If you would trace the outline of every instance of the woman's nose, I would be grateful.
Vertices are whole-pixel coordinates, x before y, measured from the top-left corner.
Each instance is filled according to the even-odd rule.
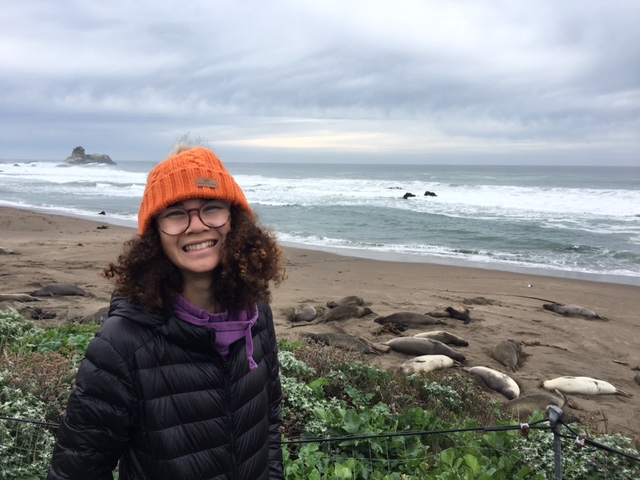
[[[189,216],[189,224],[186,231],[193,231],[191,230],[200,231],[209,229],[209,227],[203,223],[200,217],[199,213],[199,209],[192,209],[187,211]],[[195,215],[195,219],[194,218]],[[195,220],[195,224],[194,221]]]

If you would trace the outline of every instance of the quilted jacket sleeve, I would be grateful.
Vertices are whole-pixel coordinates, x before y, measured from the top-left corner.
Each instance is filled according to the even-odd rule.
[[[267,305],[266,312],[267,326],[271,343],[272,351],[275,357],[272,366],[270,386],[270,424],[269,428],[270,444],[270,479],[284,479],[283,459],[281,447],[281,435],[280,428],[282,421],[281,415],[282,393],[281,383],[279,373],[279,364],[277,358],[277,342],[271,309]]]
[[[80,366],[75,387],[67,405],[67,409],[58,434],[50,471],[47,479],[54,480],[63,479],[67,480],[74,479],[80,480],[93,479],[100,480],[113,478],[112,474],[128,440],[131,427],[135,423],[134,416],[136,401],[127,363],[110,342],[98,336],[89,345],[86,357]]]

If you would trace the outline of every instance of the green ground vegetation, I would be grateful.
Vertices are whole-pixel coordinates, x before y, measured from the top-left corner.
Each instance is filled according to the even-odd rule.
[[[522,435],[516,420],[501,413],[499,408],[470,378],[454,373],[435,372],[431,374],[406,376],[368,366],[355,354],[312,344],[293,343],[282,340],[279,344],[282,382],[284,392],[282,437],[286,479],[370,479],[374,480],[417,479],[522,479],[539,480],[554,477],[553,435],[540,411],[527,421],[544,429],[532,428],[528,436]],[[43,329],[16,313],[0,312],[0,416],[25,419],[56,424],[60,421],[80,362],[99,325],[71,324]],[[0,479],[37,480],[46,476],[55,438],[55,427],[0,421]],[[563,478],[568,480],[587,479],[640,479],[640,464],[623,456],[590,447],[576,449],[571,438],[563,441]],[[630,439],[619,435],[606,435],[592,438],[605,445],[635,457],[639,455]],[[485,426],[497,427],[492,431],[484,431]],[[579,431],[591,435],[582,425]]]

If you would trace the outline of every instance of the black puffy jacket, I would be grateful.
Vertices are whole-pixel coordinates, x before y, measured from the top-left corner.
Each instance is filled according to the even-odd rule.
[[[282,453],[280,449],[281,391],[276,339],[271,310],[268,305],[259,305],[259,317],[252,329],[254,348],[253,357],[259,368],[250,371],[246,356],[244,339],[235,342],[226,361],[213,349],[215,332],[181,321],[170,311],[160,314],[150,314],[114,295],[109,317],[90,344],[83,362],[59,432],[48,479],[100,480],[113,478],[112,471],[120,459],[120,480],[283,479]]]

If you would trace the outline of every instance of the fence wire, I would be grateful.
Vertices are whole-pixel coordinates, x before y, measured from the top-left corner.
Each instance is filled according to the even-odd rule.
[[[0,479],[7,480],[18,478],[36,479],[42,477],[42,473],[48,470],[55,442],[55,429],[59,425],[29,420],[0,417]]]
[[[287,462],[286,478],[312,478],[318,480],[349,478],[371,478],[373,472],[391,475],[400,471],[410,472],[411,478],[428,478],[429,471],[448,453],[452,461],[468,454],[479,457],[490,450],[499,453],[501,457],[526,463],[520,452],[511,449],[507,450],[486,444],[481,447],[461,444],[455,434],[480,434],[492,432],[496,434],[511,430],[519,430],[525,438],[532,430],[543,431],[550,437],[563,438],[567,444],[574,440],[575,445],[592,447],[609,455],[614,454],[640,465],[640,458],[579,436],[561,435],[552,432],[554,425],[548,418],[534,423],[509,426],[493,426],[435,431],[399,432],[388,434],[365,435],[324,438],[288,440],[281,441],[285,459],[298,460],[294,463]],[[55,442],[55,434],[58,424],[0,416],[0,480],[22,479],[35,480],[43,478],[48,470]],[[438,451],[432,450],[425,441],[428,436],[436,436],[441,447]],[[570,426],[563,423],[554,424],[564,427],[573,435],[578,435]],[[487,471],[480,471],[479,476],[491,474]],[[601,478],[615,478],[606,476]]]

